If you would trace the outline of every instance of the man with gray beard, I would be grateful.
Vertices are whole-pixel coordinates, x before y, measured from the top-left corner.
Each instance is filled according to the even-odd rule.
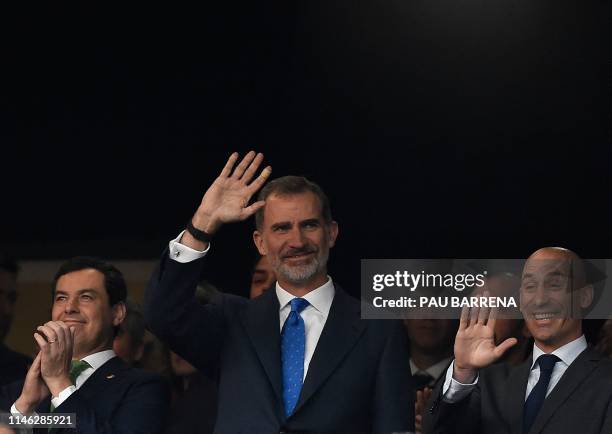
[[[264,156],[250,151],[237,166],[238,154],[232,154],[219,176],[206,192],[199,207],[183,232],[171,242],[145,293],[145,315],[152,331],[178,354],[206,374],[215,375],[219,382],[219,406],[215,433],[251,432],[256,433],[386,433],[411,431],[414,427],[414,391],[409,370],[406,335],[401,323],[396,321],[367,321],[360,318],[360,302],[347,295],[327,273],[327,260],[338,235],[338,224],[332,218],[329,200],[319,186],[303,177],[287,176],[274,180],[261,190],[272,170],[269,166],[256,176]],[[254,214],[257,220],[253,239],[261,255],[266,256],[278,279],[274,288],[251,300],[224,294],[202,307],[192,297],[207,254],[212,254],[210,240],[223,224],[246,220]],[[261,189],[257,200],[249,205],[250,198]]]

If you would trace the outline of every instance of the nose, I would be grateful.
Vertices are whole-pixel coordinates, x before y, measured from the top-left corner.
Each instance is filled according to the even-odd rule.
[[[65,313],[68,314],[73,313],[77,313],[78,311],[78,299],[75,297],[70,297],[66,302],[64,308]]]
[[[306,239],[303,232],[300,228],[296,227],[291,230],[289,234],[288,245],[292,248],[303,248],[306,243]]]
[[[534,302],[536,306],[541,306],[547,304],[547,303],[549,299],[549,292],[547,288],[543,285],[539,285],[536,291],[534,298]]]

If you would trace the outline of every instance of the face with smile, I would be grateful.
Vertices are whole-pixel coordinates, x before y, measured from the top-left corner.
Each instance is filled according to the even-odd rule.
[[[58,279],[55,289],[52,311],[52,320],[57,321],[63,321],[70,327],[75,327],[74,359],[79,359],[96,352],[112,348],[114,336],[114,327],[121,323],[125,315],[125,306],[122,302],[110,307],[108,295],[104,285],[104,275],[99,271],[91,268],[70,272],[63,275]]]
[[[524,267],[520,289],[521,309],[527,326],[539,348],[545,351],[550,352],[580,337],[582,333],[581,320],[581,311],[590,305],[593,295],[592,287],[586,284],[581,261],[574,253],[564,249],[556,248],[545,248],[537,251],[529,258]]]
[[[327,281],[327,262],[329,255],[329,249],[334,245],[338,232],[337,222],[326,222],[322,216],[320,200],[313,192],[308,192],[286,195],[271,194],[266,200],[262,226],[254,234],[254,241],[261,255],[267,257],[270,264],[274,271],[281,286],[289,291],[293,289],[306,292],[316,288]]]

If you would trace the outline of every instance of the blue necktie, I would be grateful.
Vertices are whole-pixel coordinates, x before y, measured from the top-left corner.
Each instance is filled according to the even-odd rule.
[[[290,301],[291,311],[283,326],[281,334],[281,361],[282,365],[283,399],[285,413],[287,417],[292,413],[298,400],[302,386],[304,370],[305,340],[305,327],[300,312],[309,304],[307,300],[300,298],[295,298]]]
[[[525,402],[523,416],[523,432],[524,434],[528,433],[546,397],[546,394],[553,370],[556,362],[561,360],[557,356],[550,354],[544,354],[538,357],[537,362],[540,368],[540,376],[538,381]]]

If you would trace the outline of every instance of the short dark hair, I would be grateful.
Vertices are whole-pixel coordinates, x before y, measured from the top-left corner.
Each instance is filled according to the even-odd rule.
[[[313,193],[318,198],[321,205],[321,210],[322,216],[326,223],[332,223],[332,215],[330,203],[328,197],[319,185],[302,176],[284,176],[273,180],[266,184],[259,194],[257,200],[259,201],[267,199],[270,195],[275,194],[281,196],[287,196],[309,192]],[[255,218],[256,228],[261,229],[264,217],[264,207],[256,211]]]
[[[100,259],[91,257],[79,256],[70,259],[61,265],[54,278],[52,289],[52,296],[54,297],[58,280],[64,275],[69,273],[86,269],[95,269],[104,275],[104,284],[109,300],[111,307],[120,302],[125,302],[127,297],[127,287],[122,274],[115,266]]]

